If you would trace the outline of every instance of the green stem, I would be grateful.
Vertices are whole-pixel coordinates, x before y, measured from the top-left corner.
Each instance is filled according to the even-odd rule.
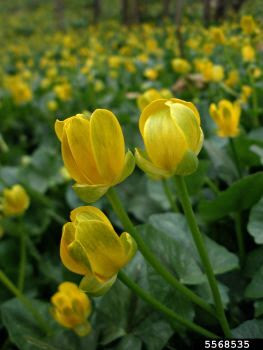
[[[219,195],[220,194],[220,190],[218,188],[210,178],[206,176],[204,180],[205,180],[205,182],[215,195]]]
[[[155,256],[148,247],[143,240],[137,230],[134,226],[129,218],[116,192],[113,188],[110,188],[107,193],[107,197],[113,208],[118,217],[123,225],[124,229],[132,235],[136,242],[140,251],[144,257],[155,270],[171,285],[178,290],[188,298],[194,303],[195,303],[212,315],[214,316],[214,312],[212,307],[208,304],[205,301],[179,282],[164,266]]]
[[[24,286],[25,277],[26,261],[26,235],[23,229],[19,232],[20,236],[20,259],[19,266],[18,281],[17,285],[20,292],[23,292]]]
[[[237,98],[239,95],[238,93],[222,82],[219,84],[224,91],[228,93]]]
[[[43,331],[45,333],[49,335],[53,332],[51,328],[49,328],[45,320],[39,313],[32,304],[30,300],[22,294],[8,278],[1,269],[0,272],[0,281],[5,285],[7,289],[11,291],[25,307],[32,315],[38,324],[39,326]]]
[[[179,212],[179,209],[176,203],[176,201],[173,197],[173,195],[170,189],[166,179],[163,179],[162,182],[163,188],[167,198],[170,204],[171,208],[174,212]]]
[[[240,211],[233,214],[233,215],[235,223],[235,228],[237,240],[238,248],[240,262],[241,268],[244,264],[245,256],[245,249],[244,238],[242,228],[242,220]]]
[[[161,303],[150,294],[143,289],[137,284],[128,277],[123,271],[119,271],[118,276],[119,280],[121,281],[138,296],[145,301],[150,304],[153,308],[167,316],[169,318],[181,323],[181,324],[197,333],[209,338],[218,339],[219,337],[215,334],[182,317],[182,316],[176,313]]]
[[[258,103],[258,98],[255,83],[254,78],[251,72],[250,77],[250,82],[252,86],[252,105],[253,117],[254,117],[253,121],[254,127],[259,127],[260,125],[260,123],[258,115],[259,110]]]
[[[242,177],[242,173],[241,169],[238,155],[236,149],[234,139],[230,137],[229,139],[229,143],[233,154],[234,159],[234,163],[235,162],[239,177],[241,178]]]
[[[215,278],[210,260],[207,251],[205,244],[204,239],[198,227],[196,220],[189,197],[186,185],[183,176],[175,176],[175,182],[177,187],[177,191],[179,195],[184,212],[194,240],[195,244],[197,248],[207,276],[213,296],[216,308],[217,316],[226,337],[231,338],[231,333],[225,314],[216,278]]]

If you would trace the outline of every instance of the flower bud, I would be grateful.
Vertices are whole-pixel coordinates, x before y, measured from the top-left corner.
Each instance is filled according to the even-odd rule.
[[[80,288],[89,294],[95,296],[104,294],[113,284],[117,276],[118,271],[130,261],[136,252],[137,247],[135,242],[131,236],[125,232],[118,236],[107,217],[97,208],[89,206],[82,206],[72,211],[70,216],[71,220],[63,226],[63,230],[60,248],[60,253],[63,264],[71,271],[84,276],[80,284]]]
[[[197,156],[202,146],[203,140],[203,133],[200,127],[200,116],[195,106],[191,103],[173,98],[171,99],[162,99],[154,101],[145,108],[140,116],[139,125],[140,131],[143,138],[146,150],[146,155],[137,148],[135,154],[137,165],[150,176],[157,179],[170,177],[174,175],[188,175],[195,171],[198,165],[198,161]]]
[[[29,197],[26,192],[24,188],[20,185],[18,184],[13,186],[9,189],[4,189],[3,192],[2,205],[2,210],[5,216],[13,216],[22,214],[29,207],[30,201]]]
[[[91,303],[88,297],[84,292],[80,290],[76,284],[69,282],[64,282],[59,285],[58,292],[53,295],[51,299],[52,307],[51,312],[55,320],[60,324],[65,327],[73,330],[80,336],[84,336],[90,333],[91,329],[91,326],[87,319],[91,312]]]
[[[169,90],[165,89],[163,89],[159,91],[155,89],[149,89],[139,96],[137,100],[137,104],[141,112],[149,103],[150,103],[155,100],[165,98],[171,98],[172,96],[171,92]]]
[[[73,187],[79,197],[86,202],[94,202],[107,192],[110,187],[122,182],[125,178],[131,174],[134,169],[135,163],[132,153],[129,150],[125,155],[125,146],[122,131],[117,119],[113,113],[104,109],[96,109],[89,118],[82,114],[78,114],[63,121],[56,121],[55,126],[55,130],[58,137],[61,142],[62,156],[66,167],[70,175],[77,183]]]
[[[239,102],[232,103],[227,100],[221,100],[218,105],[214,104],[214,103],[210,105],[209,111],[211,116],[217,125],[218,127],[218,135],[221,137],[236,137],[239,133],[239,125],[241,110]]]

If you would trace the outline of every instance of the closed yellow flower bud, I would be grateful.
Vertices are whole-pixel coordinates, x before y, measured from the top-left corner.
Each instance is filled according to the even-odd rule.
[[[147,106],[143,111],[140,117],[139,124],[139,128],[145,144],[146,154],[137,148],[135,154],[137,165],[150,176],[157,179],[166,178],[175,175],[186,175],[190,174],[196,170],[198,163],[197,156],[202,146],[203,140],[203,133],[200,127],[200,117],[196,108],[192,103],[177,99],[173,98],[169,99],[162,99],[154,101]]]
[[[24,188],[20,185],[18,184],[13,186],[9,189],[4,189],[3,192],[2,205],[2,210],[5,216],[13,216],[22,214],[29,207],[30,201],[29,197],[26,192]]]
[[[223,80],[224,76],[224,70],[222,66],[220,65],[214,65],[212,69],[212,80],[215,82],[219,82]]]
[[[141,111],[150,103],[155,100],[163,98],[171,98],[172,96],[171,92],[170,91],[166,89],[161,89],[163,90],[159,91],[155,89],[150,89],[146,91],[138,97],[137,102],[138,106]]]
[[[151,68],[147,68],[146,70],[145,68],[144,75],[144,76],[150,80],[156,80],[159,74],[157,69]]]
[[[213,43],[220,44],[224,44],[226,40],[225,37],[224,33],[222,29],[222,28],[217,27],[213,27],[211,30],[211,34],[212,40],[215,42]]]
[[[96,296],[104,294],[112,285],[115,281],[118,271],[130,261],[136,252],[137,247],[135,242],[131,236],[125,232],[118,236],[107,217],[97,208],[89,206],[82,206],[72,211],[70,216],[71,220],[63,226],[63,230],[60,248],[60,253],[63,264],[73,272],[84,276],[80,284],[80,288],[89,294]]]
[[[218,135],[221,137],[236,137],[239,133],[239,125],[241,110],[239,102],[232,103],[227,100],[221,100],[217,105],[213,103],[210,107],[209,111],[211,116],[217,125],[218,127]]]
[[[60,284],[58,291],[53,295],[51,299],[52,307],[51,312],[55,320],[60,324],[65,327],[73,330],[80,336],[84,336],[90,333],[91,329],[91,326],[87,319],[91,312],[91,303],[88,297],[84,292],[80,290],[76,284],[69,282],[64,282]]]
[[[123,181],[126,177],[130,175],[134,169],[135,163],[132,153],[129,150],[125,155],[125,147],[124,140],[121,128],[117,119],[113,113],[104,109],[97,109],[88,117],[82,114],[78,114],[63,121],[56,121],[55,126],[55,130],[58,137],[61,142],[62,155],[64,163],[70,175],[77,183],[72,187],[81,199],[89,203],[97,200],[106,193],[109,188]]]
[[[255,31],[256,25],[252,16],[242,16],[240,23],[242,29],[244,33],[248,34],[252,34]]]
[[[239,81],[239,74],[238,70],[234,69],[232,70],[228,73],[228,76],[226,80],[225,79],[225,84],[230,87],[234,87]]]
[[[252,46],[248,45],[247,45],[242,48],[242,53],[243,61],[245,62],[249,62],[254,61],[255,57],[255,51]]]
[[[191,69],[191,65],[190,64],[187,60],[180,58],[176,58],[174,59],[173,59],[171,63],[172,63],[172,67],[175,72],[185,74],[189,73]]]

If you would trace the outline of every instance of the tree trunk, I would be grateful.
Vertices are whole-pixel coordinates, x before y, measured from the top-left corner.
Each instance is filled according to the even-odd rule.
[[[183,0],[177,0],[176,5],[175,24],[176,22],[176,34],[178,42],[180,54],[181,57],[184,57],[184,45],[181,30],[181,24],[183,12]]]
[[[132,23],[139,23],[141,19],[140,2],[140,0],[133,0],[132,3]]]
[[[163,0],[163,17],[169,17],[170,15],[170,10],[171,0]]]
[[[101,1],[99,0],[93,0],[93,20],[96,24],[98,22],[101,12]]]
[[[129,0],[122,0],[122,17],[123,23],[127,25],[127,23],[128,25],[130,21],[129,14]]]
[[[241,8],[242,6],[245,2],[245,0],[236,0],[234,1],[232,6],[235,12],[238,12]]]
[[[227,4],[226,0],[217,0],[216,5],[215,13],[214,18],[217,21],[224,18],[226,12]]]
[[[211,0],[203,0],[203,19],[205,26],[209,26],[211,18]]]
[[[60,30],[64,30],[64,15],[65,7],[64,0],[55,0],[54,3],[54,15],[57,27]]]

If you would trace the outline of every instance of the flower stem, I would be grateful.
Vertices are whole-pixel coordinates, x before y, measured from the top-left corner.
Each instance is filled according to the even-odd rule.
[[[244,238],[242,228],[242,218],[240,212],[237,212],[233,214],[233,219],[234,217],[236,235],[237,239],[238,251],[241,268],[244,264],[245,258],[245,249]]]
[[[6,288],[12,292],[25,307],[32,315],[38,324],[39,326],[43,331],[45,333],[49,335],[53,332],[52,330],[47,324],[45,320],[39,313],[28,298],[23,295],[9,279],[4,273],[1,269],[0,271],[0,280],[6,287]]]
[[[173,197],[173,195],[170,189],[166,179],[163,179],[162,181],[162,185],[167,198],[170,204],[171,209],[175,212],[179,212],[178,205],[177,207],[176,201]]]
[[[20,292],[23,292],[25,279],[26,258],[26,235],[23,229],[19,232],[20,236],[20,260],[19,264],[18,283],[17,281],[18,288]]]
[[[150,304],[153,308],[162,313],[169,318],[181,323],[186,327],[206,337],[215,339],[219,338],[217,335],[186,319],[169,308],[161,303],[150,294],[143,289],[137,284],[128,277],[123,271],[119,271],[118,276],[119,280],[123,283],[130,289],[138,296],[145,301]]]
[[[232,337],[230,329],[225,314],[216,278],[215,278],[210,260],[207,251],[203,237],[198,227],[196,220],[189,197],[186,185],[183,176],[175,176],[175,182],[177,187],[177,191],[179,195],[183,209],[195,243],[205,270],[208,280],[213,296],[216,308],[217,316],[222,328],[224,333],[227,338],[231,338]]]
[[[198,305],[212,315],[215,316],[213,308],[205,301],[179,282],[154,255],[145,243],[141,236],[135,227],[132,223],[123,206],[116,192],[113,188],[110,188],[107,193],[107,197],[113,208],[115,212],[119,218],[125,230],[132,235],[136,242],[140,251],[144,257],[153,268],[172,286],[183,294],[194,303]]]
[[[240,165],[239,158],[237,153],[235,144],[234,139],[230,137],[229,139],[229,143],[231,148],[234,160],[238,173],[238,174],[240,178],[242,177],[242,173]]]
[[[204,179],[205,182],[211,190],[215,195],[219,195],[220,191],[214,182],[213,182],[207,175]]]

